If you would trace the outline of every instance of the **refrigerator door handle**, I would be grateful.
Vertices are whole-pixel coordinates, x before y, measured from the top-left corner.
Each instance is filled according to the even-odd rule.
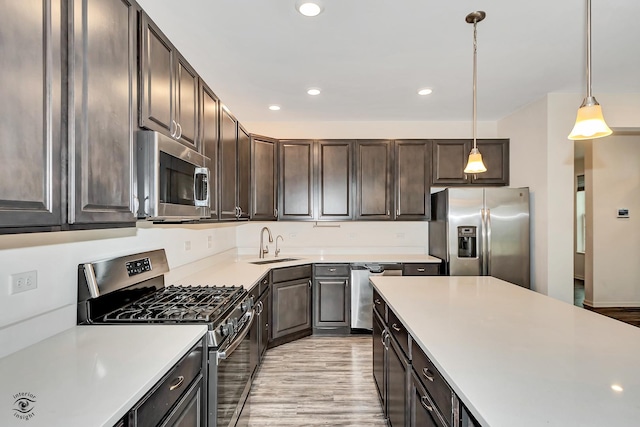
[[[492,255],[491,250],[491,210],[487,208],[486,213],[486,220],[485,218],[486,226],[486,275],[491,275],[491,259]]]

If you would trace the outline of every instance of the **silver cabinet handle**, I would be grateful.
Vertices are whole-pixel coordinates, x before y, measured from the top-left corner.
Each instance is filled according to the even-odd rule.
[[[176,120],[171,120],[169,131],[172,138],[174,138],[176,137],[177,129],[177,123],[174,121]]]
[[[380,305],[381,303],[382,302],[378,299],[376,299],[374,300],[375,304]]]
[[[396,323],[393,323],[392,325],[392,329],[398,332],[402,331],[400,330],[402,329],[398,327]]]
[[[391,211],[387,210],[386,215],[389,216],[390,216],[390,212]]]
[[[396,211],[396,216],[400,216],[400,211],[398,208]]]
[[[434,381],[434,377],[429,375],[429,369],[426,367],[424,367],[422,371],[424,377],[430,381],[432,382]]]
[[[425,272],[425,268],[417,268],[417,271],[420,272]]]
[[[308,283],[309,288],[313,287],[312,286],[312,282],[309,278]]]
[[[427,403],[427,398],[426,396],[422,396],[421,399],[421,405],[427,410],[431,412],[433,412],[433,407]]]
[[[336,268],[329,268],[330,273],[331,272],[335,272],[336,270]]]
[[[172,391],[178,388],[183,384],[184,380],[184,376],[179,376],[174,383],[170,386],[169,390]]]
[[[176,137],[176,139],[180,139],[182,135],[182,129],[180,124],[178,122],[177,124],[177,129],[178,133]]]

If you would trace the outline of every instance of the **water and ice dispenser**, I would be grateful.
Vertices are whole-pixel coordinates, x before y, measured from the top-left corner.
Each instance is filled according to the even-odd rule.
[[[458,258],[477,258],[477,226],[458,226]]]

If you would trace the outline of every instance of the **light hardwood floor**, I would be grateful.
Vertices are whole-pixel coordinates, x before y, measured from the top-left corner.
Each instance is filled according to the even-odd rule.
[[[260,370],[254,381],[249,399],[249,410],[244,412],[238,427],[279,426],[356,426],[360,427],[386,426],[372,375],[372,339],[370,335],[342,337],[311,336],[268,350]]]

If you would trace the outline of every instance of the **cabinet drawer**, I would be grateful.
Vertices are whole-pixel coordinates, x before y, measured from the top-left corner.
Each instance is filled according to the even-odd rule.
[[[388,321],[389,331],[394,338],[396,339],[404,353],[408,357],[409,353],[408,346],[408,333],[406,329],[392,310],[388,310]]]
[[[134,410],[137,422],[136,427],[157,426],[164,417],[188,388],[201,371],[203,360],[203,347],[201,342],[191,352],[180,361],[176,365],[156,386],[149,396],[140,403]]]
[[[381,318],[382,319],[386,322],[387,317],[386,316],[386,303],[375,289],[373,289],[373,303],[374,309]]]
[[[403,266],[403,276],[435,276],[440,275],[440,263],[413,263],[409,264],[405,263]]]
[[[452,410],[452,390],[433,364],[416,343],[412,341],[412,363],[417,376],[424,385],[431,398],[445,418],[450,422]]]
[[[348,264],[319,264],[315,266],[315,276],[320,277],[349,277],[350,271]]]
[[[270,276],[266,275],[264,277],[260,279],[258,286],[259,290],[259,295],[262,295],[269,287],[269,277]]]
[[[295,280],[305,278],[310,278],[312,272],[311,265],[302,265],[304,266],[288,267],[277,269],[272,271],[272,282],[277,283]]]

